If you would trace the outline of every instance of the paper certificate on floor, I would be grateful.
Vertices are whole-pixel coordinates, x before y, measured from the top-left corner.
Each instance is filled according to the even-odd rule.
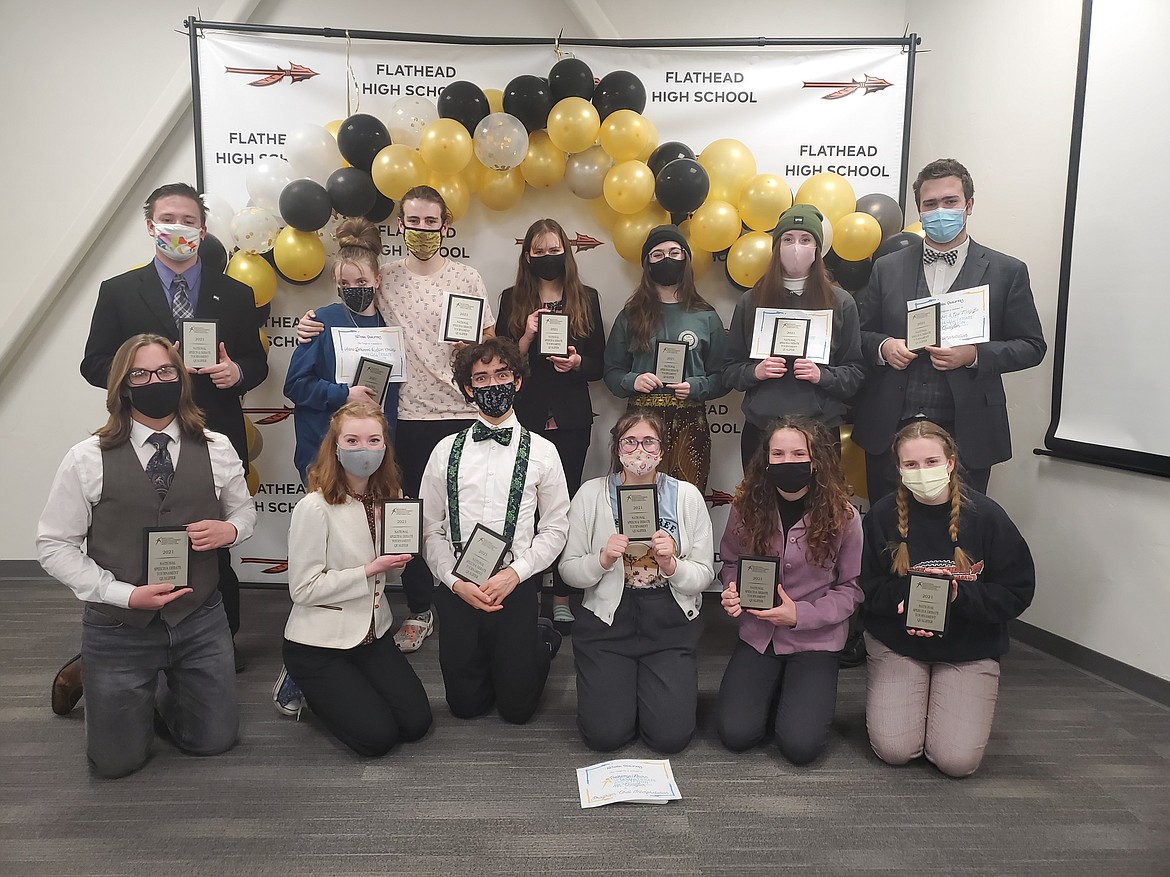
[[[809,320],[805,358],[813,362],[824,365],[828,365],[831,350],[833,323],[833,310],[811,310],[768,308],[756,308],[752,344],[749,356],[753,359],[762,360],[771,355],[776,332],[776,324],[778,320]]]
[[[990,342],[989,299],[989,285],[982,286],[952,292],[939,296],[913,300],[907,303],[908,312],[936,304],[940,304],[940,346],[945,348],[968,344]]]
[[[582,810],[618,802],[637,803],[665,803],[682,797],[674,778],[669,760],[618,759],[576,769]]]
[[[335,383],[352,385],[359,362],[363,357],[390,365],[392,369],[388,382],[402,382],[406,380],[406,360],[404,335],[400,326],[363,328],[349,327],[331,327],[336,361]]]

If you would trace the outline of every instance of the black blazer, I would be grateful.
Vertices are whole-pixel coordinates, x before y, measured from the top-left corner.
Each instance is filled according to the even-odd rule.
[[[1006,398],[1001,375],[1040,364],[1047,349],[1030,287],[1027,266],[1019,260],[971,241],[964,264],[951,288],[956,290],[989,284],[990,342],[977,344],[977,366],[944,372],[955,402],[955,435],[965,466],[986,468],[1012,457]],[[923,245],[919,243],[876,260],[870,282],[858,298],[863,358],[868,372],[865,384],[856,401],[852,439],[869,454],[882,454],[889,449],[900,419],[909,372],[878,364],[878,348],[887,337],[905,338],[907,301],[929,296],[922,264]]]
[[[192,375],[195,402],[204,410],[207,427],[228,437],[247,469],[246,436],[240,397],[263,382],[268,373],[267,359],[259,337],[261,320],[252,291],[248,286],[223,274],[216,274],[204,266],[195,318],[219,320],[219,336],[229,356],[242,369],[242,381],[233,388],[218,390],[207,375]],[[100,288],[80,369],[83,376],[91,385],[105,389],[114,353],[128,338],[140,333],[155,333],[176,341],[180,336],[154,262],[105,281]]]
[[[599,380],[603,373],[603,358],[606,343],[598,293],[594,288],[583,286],[582,291],[592,318],[593,330],[584,338],[571,333],[569,343],[582,358],[580,369],[564,373],[557,372],[548,359],[531,350],[528,360],[530,373],[525,379],[515,402],[515,410],[522,425],[529,429],[543,429],[551,413],[560,428],[590,428],[594,417],[587,382]],[[513,287],[503,290],[496,314],[495,330],[498,335],[511,338],[508,329],[511,313]]]

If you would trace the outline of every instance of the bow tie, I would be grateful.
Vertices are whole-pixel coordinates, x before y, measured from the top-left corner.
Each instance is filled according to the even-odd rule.
[[[955,266],[958,256],[958,250],[953,250],[942,252],[934,250],[928,247],[924,247],[923,256],[923,264],[929,265],[940,259],[944,260],[949,266]]]
[[[494,429],[481,422],[476,422],[473,427],[472,434],[473,441],[478,442],[488,440],[493,440],[504,446],[508,446],[512,440],[513,434],[513,428],[509,427]]]

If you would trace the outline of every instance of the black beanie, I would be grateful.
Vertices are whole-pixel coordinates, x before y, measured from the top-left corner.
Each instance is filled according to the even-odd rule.
[[[658,226],[650,231],[642,248],[641,257],[642,263],[646,263],[650,251],[659,244],[669,241],[677,242],[686,253],[688,258],[693,257],[689,243],[676,226],[667,224]]]

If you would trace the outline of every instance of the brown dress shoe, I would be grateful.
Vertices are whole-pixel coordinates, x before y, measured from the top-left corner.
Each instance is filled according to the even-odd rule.
[[[73,657],[59,670],[54,679],[51,691],[51,706],[54,713],[61,716],[67,715],[76,705],[83,695],[81,654]]]

